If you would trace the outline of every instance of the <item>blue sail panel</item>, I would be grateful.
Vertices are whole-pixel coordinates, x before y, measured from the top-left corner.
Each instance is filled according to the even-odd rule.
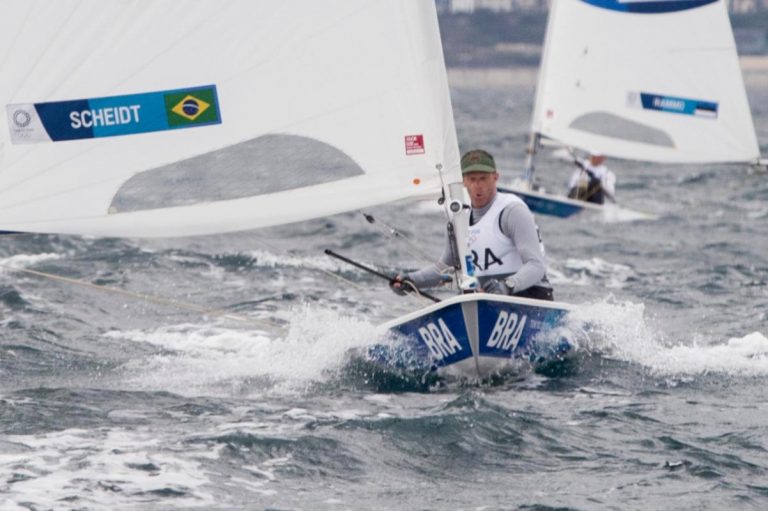
[[[675,12],[698,8],[719,1],[717,0],[667,0],[645,1],[605,0],[581,0],[585,3],[601,8],[615,11],[639,14],[659,14]]]

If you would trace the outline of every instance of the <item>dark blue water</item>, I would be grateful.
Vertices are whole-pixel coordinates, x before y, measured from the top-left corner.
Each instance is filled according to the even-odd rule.
[[[0,510],[288,509],[648,510],[768,508],[768,177],[737,166],[668,166],[612,161],[622,206],[658,215],[654,221],[632,221],[630,215],[588,216],[567,220],[539,217],[558,299],[580,305],[576,315],[596,325],[570,362],[541,373],[526,372],[481,386],[376,370],[349,353],[378,339],[377,325],[422,305],[416,299],[396,297],[378,280],[322,255],[326,247],[382,268],[413,268],[425,264],[415,248],[382,234],[382,221],[400,228],[420,249],[436,257],[443,246],[439,208],[428,204],[374,208],[376,226],[357,213],[249,233],[178,240],[110,240],[52,236],[12,236],[0,241]],[[508,178],[518,174],[522,165],[533,87],[528,72],[502,86],[454,87],[454,105],[463,150],[480,145],[494,153]],[[768,154],[768,72],[746,74],[750,98],[764,154]],[[571,170],[565,162],[544,156],[538,166],[546,187],[562,190]],[[52,280],[19,270],[33,270],[92,284],[99,288]],[[220,310],[247,321],[220,316]]]

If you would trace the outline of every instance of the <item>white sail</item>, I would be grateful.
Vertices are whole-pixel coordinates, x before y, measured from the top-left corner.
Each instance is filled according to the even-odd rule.
[[[121,0],[0,0],[0,98],[7,121],[0,124],[0,230],[123,236],[181,236],[233,231],[292,222],[392,201],[440,194],[444,183],[461,183],[459,157],[434,0],[228,0],[175,0],[171,2],[128,2]]]
[[[759,150],[739,64],[725,0],[552,0],[532,126],[533,132],[585,150],[598,151],[612,157],[661,162],[728,162],[757,161]]]

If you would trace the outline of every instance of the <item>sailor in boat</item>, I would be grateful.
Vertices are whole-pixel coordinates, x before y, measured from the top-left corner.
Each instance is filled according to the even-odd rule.
[[[485,150],[472,150],[462,156],[461,163],[463,182],[469,193],[472,206],[467,244],[473,260],[474,271],[483,292],[553,301],[553,290],[546,276],[546,263],[545,254],[538,227],[528,206],[514,194],[498,194],[496,187],[499,176],[493,156]],[[442,255],[436,263],[416,271],[396,276],[391,283],[391,288],[399,295],[416,289],[436,286],[451,280],[448,273],[457,263],[448,237]]]
[[[570,180],[568,197],[575,199],[597,204],[603,204],[606,198],[612,201],[614,200],[616,176],[604,163],[606,159],[602,154],[595,152],[590,154],[589,159],[577,158],[573,159],[577,167],[572,175]]]

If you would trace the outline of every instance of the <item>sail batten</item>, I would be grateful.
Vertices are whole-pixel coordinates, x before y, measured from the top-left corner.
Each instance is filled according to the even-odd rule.
[[[5,122],[0,123],[0,230],[123,236],[179,236],[233,231],[293,222],[399,200],[438,196],[447,182],[461,182],[458,149],[434,3],[430,0],[336,0],[321,3],[309,0],[228,1],[179,0],[172,3],[77,0],[50,2],[0,0],[4,20],[0,24],[0,63],[0,102]],[[289,158],[284,141],[308,141],[290,146],[299,158]],[[22,31],[8,25],[8,19],[25,20]]]

